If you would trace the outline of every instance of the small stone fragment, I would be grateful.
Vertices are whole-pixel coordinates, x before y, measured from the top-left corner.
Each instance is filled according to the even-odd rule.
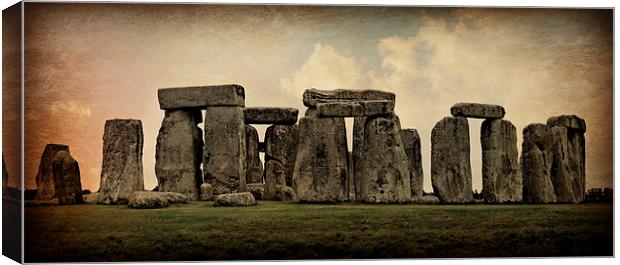
[[[521,171],[518,158],[516,127],[510,121],[495,119],[486,119],[481,125],[482,169],[483,187],[482,196],[486,203],[521,202],[522,194],[523,189]]]
[[[297,152],[298,132],[297,125],[273,125],[267,128],[265,135],[265,144],[266,148],[265,153],[265,200],[271,200],[276,199],[276,185],[292,186],[292,182],[293,174]]]
[[[208,201],[213,199],[213,197],[214,191],[212,186],[208,183],[202,183],[200,187],[200,199],[203,201]]]

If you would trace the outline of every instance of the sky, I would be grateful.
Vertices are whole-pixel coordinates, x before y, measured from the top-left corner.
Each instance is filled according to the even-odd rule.
[[[425,191],[432,191],[430,176],[430,132],[435,124],[450,113],[450,107],[456,102],[473,102],[503,105],[506,109],[506,116],[517,128],[519,150],[521,149],[522,129],[530,123],[545,123],[548,117],[563,114],[574,114],[586,119],[586,187],[611,187],[613,179],[613,133],[612,10],[376,7],[264,6],[220,5],[74,4],[26,3],[25,12],[25,130],[26,134],[25,165],[26,188],[34,188],[41,153],[47,143],[67,144],[80,166],[83,189],[97,190],[100,181],[103,130],[106,119],[131,118],[142,120],[144,128],[144,176],[146,189],[153,188],[157,183],[154,171],[156,138],[164,112],[158,108],[157,88],[236,83],[245,87],[246,107],[266,106],[298,108],[303,115],[302,93],[306,89],[376,89],[396,93],[396,113],[400,118],[402,128],[417,128],[421,138]],[[480,120],[470,119],[471,157],[474,190],[481,190]],[[262,141],[267,126],[257,126]],[[347,120],[348,138],[351,143],[351,120]]]

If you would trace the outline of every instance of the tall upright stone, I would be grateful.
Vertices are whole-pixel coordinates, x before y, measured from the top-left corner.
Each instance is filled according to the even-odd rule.
[[[486,203],[518,202],[522,200],[522,177],[518,157],[516,128],[510,121],[495,119],[487,119],[482,122],[480,138],[482,149],[482,177],[483,183],[482,196]]]
[[[553,135],[551,129],[545,124],[536,123],[529,125],[523,129],[523,137],[521,161],[523,180],[523,201],[527,203],[551,203],[556,202],[556,197],[551,179],[551,173],[553,158],[552,147],[553,149]]]
[[[299,120],[297,153],[293,176],[293,188],[300,202],[333,202],[344,201],[348,200],[347,187],[347,145],[344,118],[320,118],[315,108],[309,108],[305,116]]]
[[[100,190],[98,198],[98,202],[104,204],[122,204],[128,202],[129,195],[136,191],[144,191],[144,186],[143,165],[142,161],[143,151],[143,132],[141,120],[129,119],[114,119],[106,121],[103,139],[103,156],[101,177]]]
[[[358,156],[359,161],[355,161],[358,165],[354,174],[356,184],[360,187],[356,199],[363,202],[382,203],[405,202],[411,201],[411,190],[409,166],[408,158],[404,149],[400,134],[400,123],[396,115],[388,115],[386,116],[373,116],[366,118],[364,126],[364,133],[360,153]]]
[[[445,117],[434,126],[431,135],[431,179],[434,192],[438,197],[442,203],[468,203],[473,201],[471,168],[470,161],[470,151],[469,128],[467,119],[463,117]]]
[[[245,125],[246,143],[246,184],[257,183],[262,183],[263,177],[263,164],[260,158],[259,153],[259,137],[257,129],[250,125]]]
[[[35,197],[36,200],[52,200],[55,196],[55,191],[54,180],[52,172],[52,163],[57,152],[62,151],[69,152],[69,148],[67,145],[55,144],[47,144],[41,156],[38,172],[36,178],[37,189],[37,193]]]
[[[296,155],[297,154],[298,129],[297,125],[273,125],[267,128],[265,136],[265,194],[264,199],[269,200],[275,199],[276,193],[276,185],[288,186],[292,186]]]
[[[84,202],[82,192],[79,166],[77,161],[75,161],[68,151],[61,151],[55,153],[51,166],[55,192],[55,196],[58,200],[58,204],[76,204]]]
[[[198,199],[199,193],[199,187],[203,181],[200,166],[202,162],[202,150],[203,146],[202,131],[197,124],[202,122],[202,115],[200,109],[176,109],[166,111],[157,137],[155,171],[158,182],[158,189],[162,192],[174,192],[186,195],[193,199]]]
[[[411,194],[412,198],[418,198],[423,196],[423,170],[422,165],[420,137],[416,129],[402,129],[400,133],[404,148],[406,153],[409,160],[410,183],[411,185]]]
[[[213,186],[215,195],[245,191],[246,179],[246,146],[244,116],[242,108],[235,106],[211,106],[206,108],[204,123],[204,141],[203,162],[204,180]]]
[[[553,134],[553,161],[551,177],[558,202],[565,202],[578,203],[584,200],[585,194],[585,139],[584,134],[586,130],[586,124],[584,120],[574,115],[561,115],[563,116],[552,117],[548,119],[547,123],[550,127]]]

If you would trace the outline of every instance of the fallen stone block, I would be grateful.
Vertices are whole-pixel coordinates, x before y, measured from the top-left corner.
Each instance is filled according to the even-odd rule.
[[[299,110],[292,108],[285,108],[263,107],[254,107],[250,108],[245,108],[244,110],[245,124],[264,124],[287,125],[291,125],[296,123],[297,121]]]
[[[384,100],[372,100],[370,101],[340,102],[325,102],[317,104],[317,109],[320,117],[354,117],[367,116],[388,115],[393,114],[394,106],[394,101]]]
[[[451,114],[456,117],[484,118],[487,119],[499,119],[503,118],[505,114],[505,110],[502,106],[496,105],[485,104],[473,103],[457,103],[451,107]]]
[[[237,193],[223,194],[216,197],[214,206],[225,206],[229,207],[248,206],[253,206],[257,204],[257,203],[253,195],[249,192],[243,192],[241,193]]]
[[[232,84],[228,85],[202,86],[189,87],[163,88],[158,90],[158,96],[160,107],[160,109],[165,109],[198,108],[203,109],[210,106],[237,106],[244,107],[244,103],[245,97],[244,88],[239,85]]]
[[[128,200],[128,204],[129,208],[142,209],[165,208],[174,203],[186,203],[190,200],[189,196],[178,193],[172,192],[163,192],[143,191],[139,191],[131,194]]]
[[[248,192],[252,193],[256,200],[263,200],[264,192],[264,184],[260,183],[254,183],[250,184],[246,184]]]
[[[395,100],[395,94],[388,92],[376,90],[357,90],[347,89],[325,90],[321,90],[313,88],[304,91],[303,98],[303,102],[305,106],[313,108],[317,107],[317,103],[336,101],[357,101],[380,100],[388,100],[394,102]]]

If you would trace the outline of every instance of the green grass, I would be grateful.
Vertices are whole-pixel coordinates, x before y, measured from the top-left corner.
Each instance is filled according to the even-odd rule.
[[[161,261],[267,259],[304,259],[327,258],[331,259],[380,258],[514,257],[535,256],[613,256],[613,204],[505,205],[386,205],[352,204],[328,205],[260,201],[258,206],[245,208],[229,208],[213,207],[211,202],[196,202],[174,205],[166,209],[141,210],[131,209],[124,206],[86,205],[34,207],[26,208],[25,246],[26,262],[59,261]]]

